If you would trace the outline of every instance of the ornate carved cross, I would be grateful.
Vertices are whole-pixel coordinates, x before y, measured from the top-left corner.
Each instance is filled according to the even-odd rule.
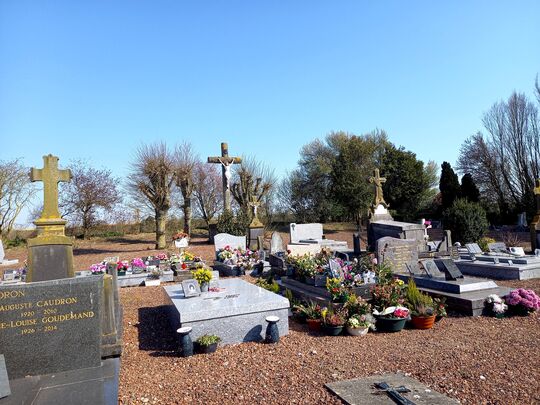
[[[383,193],[382,186],[386,181],[386,178],[382,177],[380,177],[379,170],[380,169],[375,169],[374,172],[374,176],[369,179],[370,183],[373,183],[375,186],[375,197],[374,206],[375,208],[380,204],[387,206],[387,204],[384,199]]]
[[[58,170],[58,157],[48,154],[50,155],[43,156],[44,164],[43,169],[32,168],[30,174],[30,178],[32,182],[38,181],[42,181],[44,185],[44,195],[43,210],[41,214],[40,220],[60,219],[61,218],[58,207],[58,182],[68,182],[72,179],[71,170]]]
[[[243,160],[239,157],[230,157],[228,154],[228,144],[222,141],[221,146],[221,156],[215,157],[208,157],[207,160],[208,163],[221,164],[222,166],[223,189],[224,203],[224,210],[231,210],[230,177],[231,179],[231,164],[240,164]]]

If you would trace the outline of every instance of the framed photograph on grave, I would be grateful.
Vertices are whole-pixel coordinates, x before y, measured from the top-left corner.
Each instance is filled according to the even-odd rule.
[[[184,293],[185,298],[200,296],[201,292],[200,287],[198,283],[195,279],[190,279],[182,281],[182,285]]]

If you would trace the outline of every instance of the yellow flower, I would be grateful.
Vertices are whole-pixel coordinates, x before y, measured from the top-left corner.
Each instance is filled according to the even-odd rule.
[[[404,285],[404,281],[400,279],[399,279],[396,281],[397,285],[402,286]]]
[[[324,307],[321,311],[321,314],[323,319],[327,317],[326,316],[328,312],[328,308]]]

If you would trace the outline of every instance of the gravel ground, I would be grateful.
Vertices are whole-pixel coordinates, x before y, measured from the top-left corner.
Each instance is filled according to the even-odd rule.
[[[149,403],[164,404],[230,404],[286,403],[319,404],[341,403],[324,388],[324,383],[386,372],[402,371],[411,375],[432,388],[466,403],[477,404],[540,404],[540,314],[499,320],[492,318],[451,317],[443,320],[432,331],[405,330],[397,334],[383,334],[371,333],[364,337],[328,337],[308,332],[306,326],[290,321],[290,333],[275,346],[253,343],[222,347],[214,354],[200,355],[185,359],[177,356],[174,334],[170,331],[163,305],[167,302],[161,287],[123,288],[120,293],[124,311],[124,353],[122,357],[119,400],[123,404]],[[151,235],[139,235],[106,241],[77,241],[75,249],[75,268],[82,269],[113,254],[126,259],[154,253]],[[213,258],[213,247],[201,239],[194,239],[190,249],[208,261]],[[501,285],[530,288],[540,293],[540,280],[523,281],[497,281]],[[7,250],[7,258],[26,259],[26,249],[19,248]],[[338,232],[328,236],[333,239],[346,240],[352,245],[351,232]]]

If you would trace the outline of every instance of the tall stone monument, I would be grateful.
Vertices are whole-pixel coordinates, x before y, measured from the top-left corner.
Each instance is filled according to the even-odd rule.
[[[531,248],[533,252],[537,249],[540,249],[540,179],[536,179],[536,186],[534,189],[534,193],[537,207],[537,211],[530,225],[531,239]]]
[[[67,221],[61,218],[58,207],[58,182],[70,182],[72,176],[70,170],[59,170],[57,157],[50,154],[43,157],[44,165],[42,169],[31,168],[30,177],[32,182],[43,181],[44,197],[43,208],[40,218],[34,222],[37,228],[37,237],[28,240],[28,267],[27,282],[42,281],[74,277],[72,240],[65,235],[65,225]]]
[[[224,203],[224,210],[231,210],[231,203],[230,180],[232,175],[231,170],[231,166],[234,164],[240,164],[243,160],[239,157],[230,157],[228,153],[228,144],[225,142],[221,142],[221,156],[215,157],[207,157],[207,163],[222,164],[223,195]]]
[[[264,227],[263,223],[259,220],[258,215],[258,208],[260,205],[260,201],[257,200],[255,196],[253,196],[252,200],[249,204],[252,209],[252,220],[249,226],[249,244],[248,244],[251,249],[262,249],[263,247],[259,242],[260,238],[264,238]]]

